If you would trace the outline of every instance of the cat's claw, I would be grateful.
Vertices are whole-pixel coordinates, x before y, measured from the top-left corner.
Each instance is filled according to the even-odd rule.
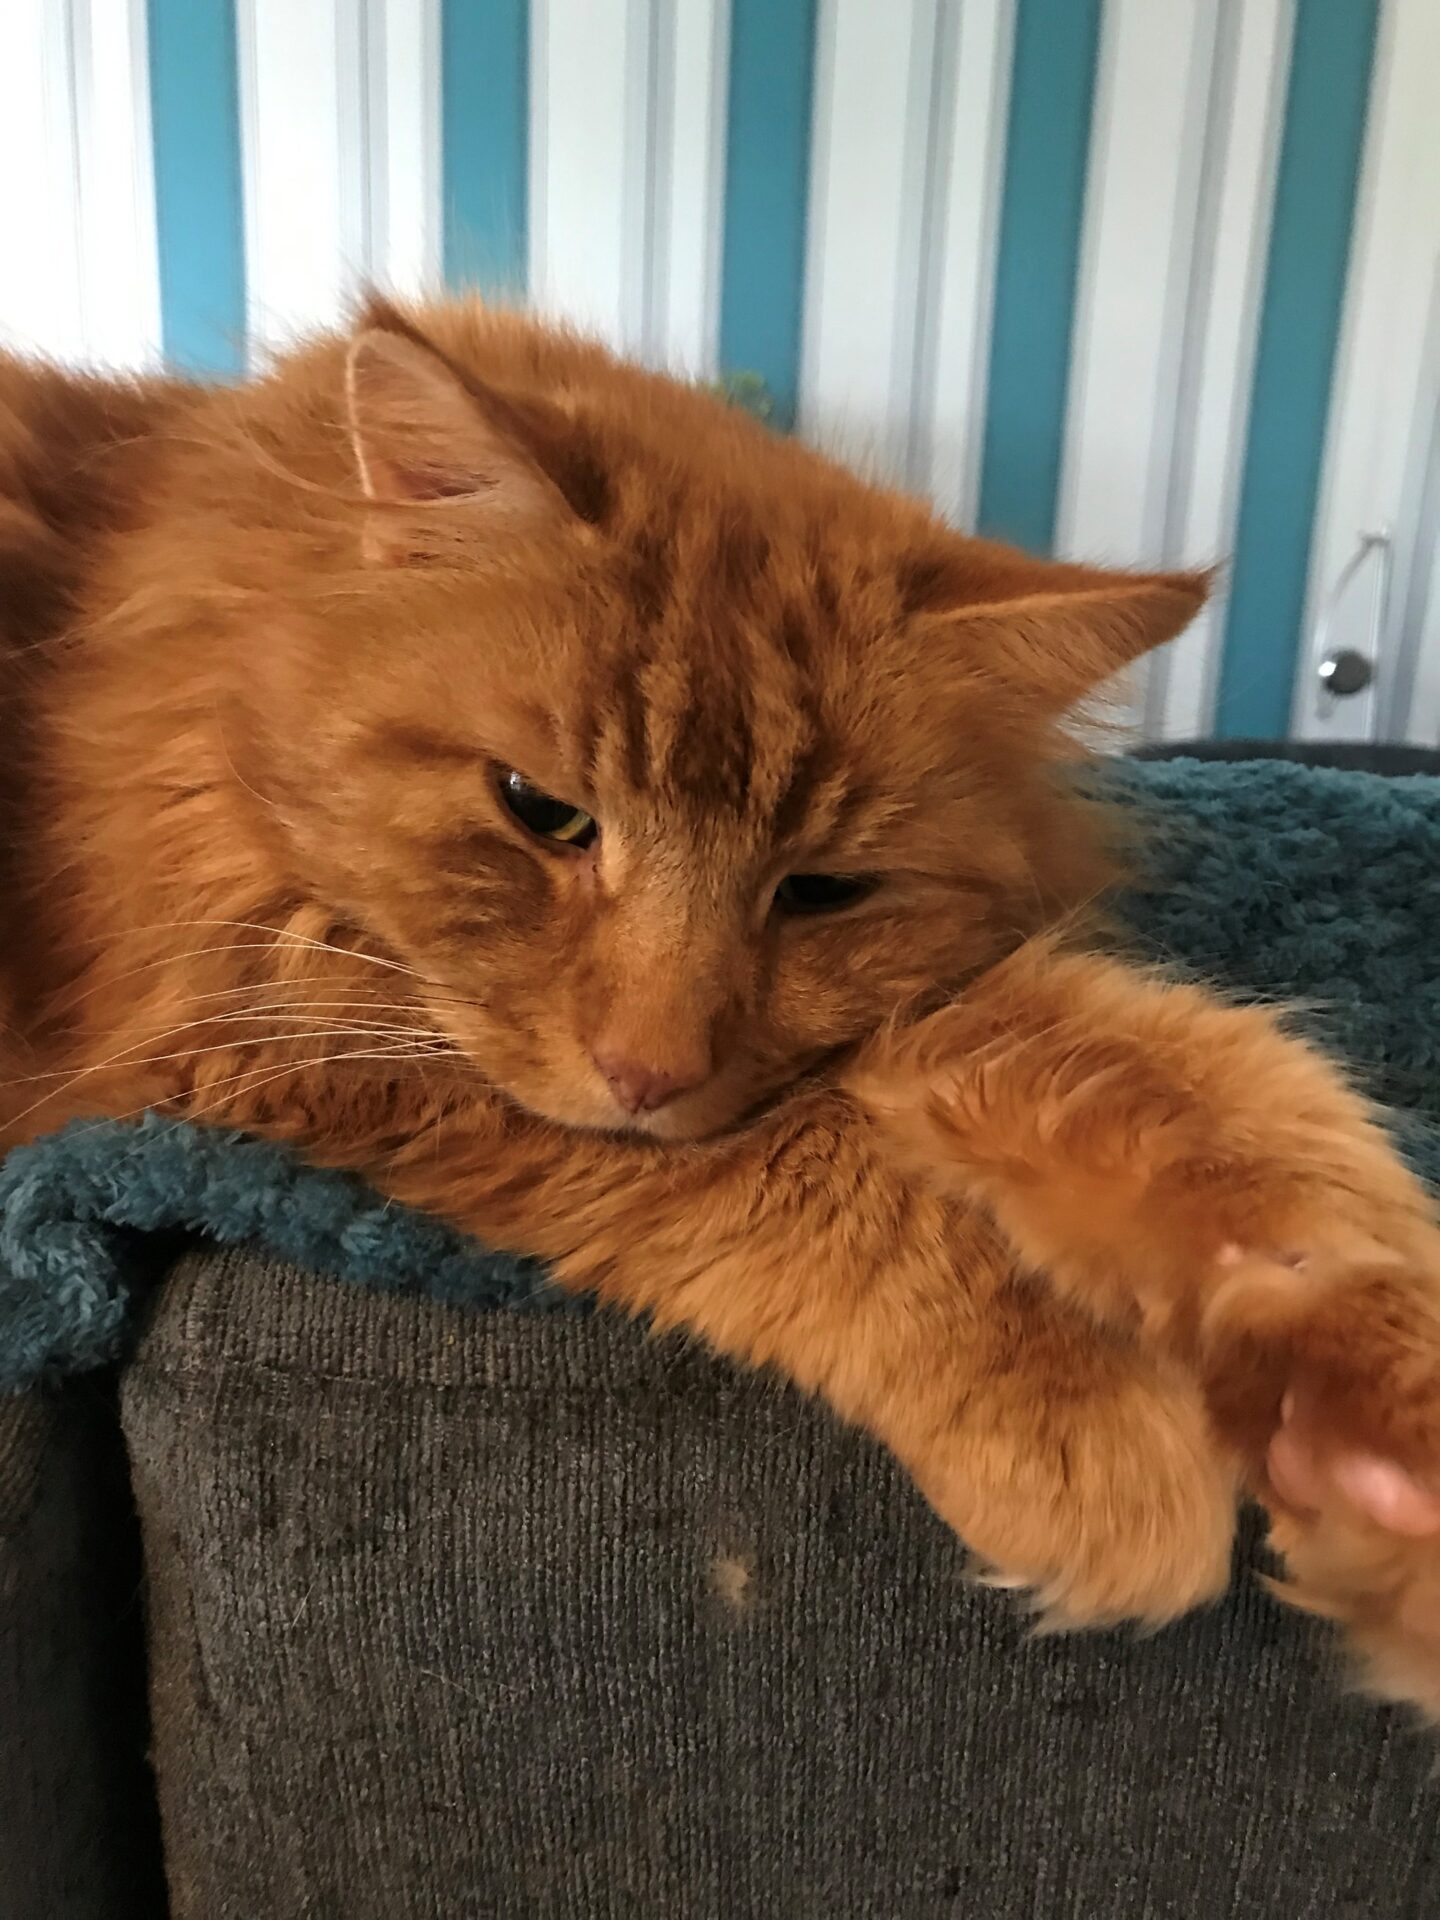
[[[1130,1605],[1107,1605],[1091,1593],[1078,1597],[1073,1582],[1064,1577],[1042,1582],[1028,1575],[978,1567],[970,1569],[970,1583],[1013,1597],[1028,1622],[1030,1637],[1039,1639],[1078,1632],[1108,1630],[1126,1626],[1141,1636],[1159,1630],[1175,1614],[1214,1597],[1213,1586],[1205,1579],[1183,1601],[1176,1599],[1156,1612],[1138,1612]]]
[[[1034,1583],[1028,1576],[1009,1572],[996,1568],[991,1568],[976,1564],[969,1570],[969,1577],[972,1583],[993,1590],[1004,1592],[1023,1592],[1031,1589]]]

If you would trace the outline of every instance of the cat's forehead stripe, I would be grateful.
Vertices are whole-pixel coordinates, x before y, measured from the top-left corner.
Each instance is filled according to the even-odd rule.
[[[619,674],[612,684],[612,698],[621,744],[621,761],[631,787],[637,791],[644,791],[651,783],[650,738],[647,697],[644,684],[643,661],[637,661],[633,672]]]
[[[439,765],[463,764],[474,767],[478,756],[475,744],[417,723],[387,720],[377,725],[370,735],[370,746],[381,757]]]

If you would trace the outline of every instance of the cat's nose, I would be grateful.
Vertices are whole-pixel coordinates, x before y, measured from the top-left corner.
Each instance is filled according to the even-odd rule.
[[[652,1112],[700,1084],[708,1076],[708,1065],[675,1063],[662,1067],[598,1047],[591,1057],[619,1103],[630,1113]]]

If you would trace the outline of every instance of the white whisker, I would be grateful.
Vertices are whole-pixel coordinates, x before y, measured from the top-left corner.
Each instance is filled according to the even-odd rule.
[[[96,995],[146,973],[199,958],[248,952],[276,953],[284,950],[270,940],[220,943],[160,955],[93,983],[85,992],[50,1002],[48,1009],[50,1016],[73,1012]],[[426,997],[435,999],[437,1003],[480,1011],[481,1004],[473,999],[435,989],[416,970],[397,966],[395,970],[415,979],[425,988]],[[304,979],[288,980],[282,978],[242,983],[220,990],[221,994],[292,987],[299,991],[312,983]],[[320,948],[345,958],[373,959],[341,948],[324,948]],[[376,965],[388,966],[392,963],[375,961]]]
[[[314,1066],[332,1064],[335,1055],[320,1055],[289,1063],[283,1067],[257,1066],[210,1083],[203,1091],[212,1093],[217,1087],[235,1090],[199,1107],[182,1106],[175,1116],[178,1122],[196,1121],[224,1106],[228,1099],[246,1097],[275,1082]],[[387,1061],[414,1062],[418,1058],[403,1047],[350,1054],[343,1057],[352,1061]],[[143,1106],[109,1117],[124,1121],[138,1118],[154,1108]],[[174,1112],[176,1103],[167,1101],[167,1109]],[[248,1080],[254,1081],[253,1085],[242,1087],[238,1084]]]
[[[62,1084],[47,1091],[7,1122],[10,1127],[18,1126],[48,1104],[58,1100],[92,1077],[129,1062],[146,1068],[178,1060],[196,1059],[215,1053],[234,1052],[244,1047],[279,1046],[305,1040],[357,1038],[391,1038],[409,1043],[414,1058],[445,1059],[464,1066],[464,1059],[439,1036],[414,1029],[367,1023],[314,1028],[283,1034],[269,1032],[251,1037],[233,1036],[218,1043],[177,1049],[169,1053],[145,1054],[144,1048],[172,1035],[162,1033],[136,1042],[113,1055],[74,1071]],[[364,1057],[353,1051],[331,1052],[308,1061],[310,1066]],[[32,1085],[47,1075],[32,1075],[1,1084],[11,1087]],[[186,1023],[190,1026],[211,1024],[207,1021]]]

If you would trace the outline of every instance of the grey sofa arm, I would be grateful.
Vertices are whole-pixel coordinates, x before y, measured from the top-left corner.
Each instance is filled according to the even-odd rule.
[[[140,1555],[111,1387],[93,1377],[58,1392],[0,1396],[0,1914],[7,1920],[154,1920],[166,1910],[158,1826],[146,1750]]]
[[[145,1540],[156,1756],[173,1912],[185,1920],[272,1915],[399,1916],[656,1916],[656,1920],[896,1920],[939,1915],[996,1920],[1326,1920],[1433,1916],[1440,1907],[1440,1793],[1431,1780],[1436,1749],[1386,1711],[1340,1694],[1323,1634],[1241,1581],[1223,1605],[1148,1640],[1121,1634],[1032,1641],[1004,1599],[966,1586],[961,1550],[882,1451],[788,1390],[611,1319],[459,1313],[419,1301],[364,1295],[246,1255],[190,1256],[167,1285],[124,1386],[123,1415]]]

